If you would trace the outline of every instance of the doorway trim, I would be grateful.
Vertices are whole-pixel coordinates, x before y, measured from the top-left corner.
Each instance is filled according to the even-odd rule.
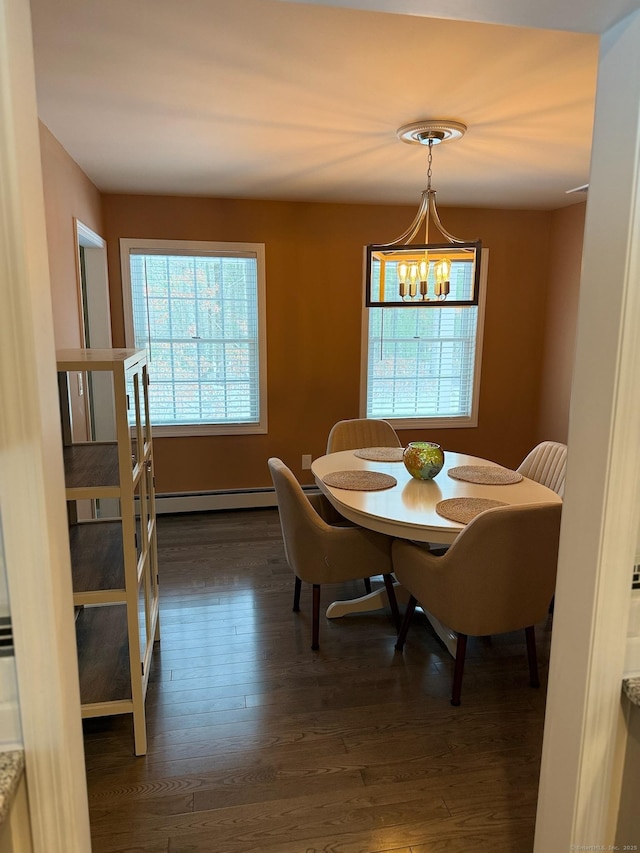
[[[2,470],[0,485],[6,564],[15,643],[15,654],[30,817],[34,853],[86,853],[91,849],[84,761],[77,658],[58,399],[42,173],[39,138],[29,0],[5,0],[0,5],[0,282],[4,300],[0,320],[0,338],[3,344],[0,366],[0,459]]]
[[[635,12],[603,35],[601,40],[589,195],[587,203],[575,364],[571,398],[566,480],[535,843],[534,852],[576,849],[613,849],[621,787],[622,759],[626,737],[621,711],[621,695],[640,504],[640,390],[637,379],[640,350],[640,114],[640,12]]]

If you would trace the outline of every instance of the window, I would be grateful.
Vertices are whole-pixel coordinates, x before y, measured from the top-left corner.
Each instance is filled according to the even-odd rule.
[[[266,433],[266,362],[264,244],[253,244],[120,239],[127,347],[146,348],[149,356],[150,394],[150,417],[156,435],[199,434]]]
[[[488,251],[483,249],[479,306],[447,307],[445,303],[436,307],[413,306],[365,309],[363,324],[363,387],[361,408],[363,417],[390,419],[397,428],[416,426],[451,427],[467,427],[477,425],[482,328]],[[456,284],[452,275],[451,288],[454,296]]]

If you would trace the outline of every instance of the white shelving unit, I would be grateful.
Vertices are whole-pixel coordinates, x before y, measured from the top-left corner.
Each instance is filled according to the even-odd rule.
[[[144,349],[75,349],[56,352],[60,391],[66,489],[70,523],[69,527],[74,598],[77,610],[76,628],[83,718],[132,713],[136,756],[147,752],[145,701],[154,641],[159,640],[159,597],[152,439],[149,419],[147,358]],[[77,372],[87,375],[98,371],[112,374],[117,440],[73,442],[69,391],[71,375]],[[118,499],[119,517],[101,517],[100,500]],[[76,504],[89,501],[92,509],[91,519],[79,520]]]

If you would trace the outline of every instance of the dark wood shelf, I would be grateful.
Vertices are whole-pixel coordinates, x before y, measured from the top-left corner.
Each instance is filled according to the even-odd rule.
[[[130,700],[132,696],[130,678],[129,655],[127,632],[127,609],[125,605],[109,605],[97,607],[83,607],[76,621],[76,636],[78,651],[81,701],[83,705],[123,700]]]
[[[124,558],[122,524],[119,520],[100,521],[74,524],[70,528],[70,543],[74,594],[94,591],[115,590],[125,590]]]
[[[115,443],[93,443],[79,444],[68,446],[63,448],[65,475],[65,482],[67,490],[78,489],[97,489],[101,487],[119,487],[118,447]]]

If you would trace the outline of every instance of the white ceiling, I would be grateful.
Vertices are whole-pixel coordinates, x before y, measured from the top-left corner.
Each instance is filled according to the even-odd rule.
[[[426,151],[396,140],[398,126],[422,118],[451,118],[469,125],[464,139],[435,148],[433,185],[441,205],[555,208],[584,197],[566,196],[564,191],[588,181],[599,38],[586,30],[599,31],[638,5],[638,0],[574,0],[573,5],[549,0],[474,0],[348,0],[342,5],[411,11],[420,17],[310,3],[247,0],[32,0],[37,87],[40,118],[101,191],[326,201],[416,202],[425,184]],[[425,13],[443,14],[442,5],[450,16],[470,17],[481,4],[484,19],[553,27],[573,26],[586,32],[525,28],[423,17]]]
[[[373,11],[381,11],[446,19],[501,24],[519,27],[529,27],[601,34],[640,7],[639,0],[564,0],[471,0],[283,0],[283,2],[304,2],[316,5],[336,6]]]

